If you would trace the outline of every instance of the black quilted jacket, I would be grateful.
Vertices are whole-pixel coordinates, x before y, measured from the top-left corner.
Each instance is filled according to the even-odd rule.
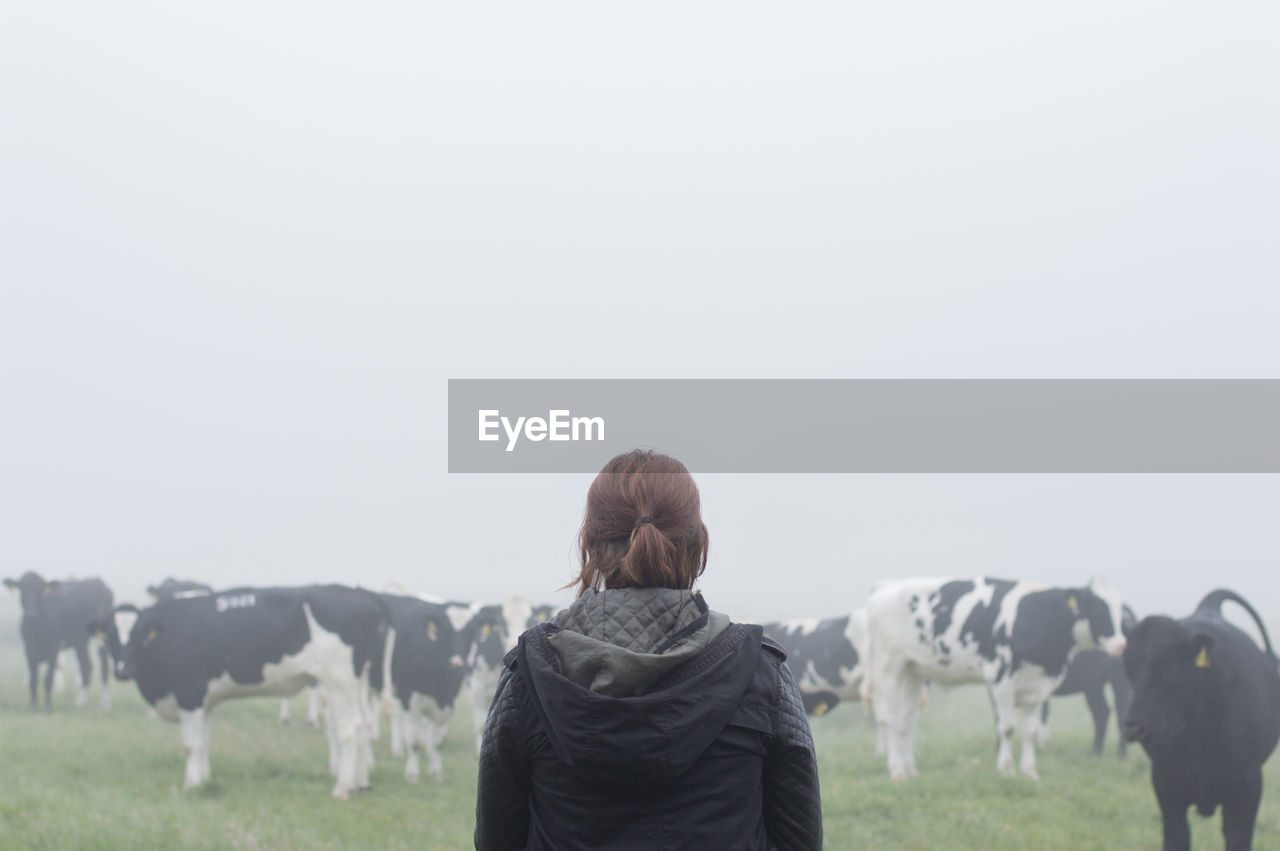
[[[479,771],[475,844],[482,851],[493,849],[816,849],[822,846],[821,810],[815,753],[803,706],[780,646],[762,637],[761,626],[740,624],[725,625],[696,652],[645,685],[643,693],[612,695],[585,687],[565,676],[554,638],[561,628],[550,622],[525,632],[507,659],[484,731]],[[637,655],[643,661],[666,647]]]

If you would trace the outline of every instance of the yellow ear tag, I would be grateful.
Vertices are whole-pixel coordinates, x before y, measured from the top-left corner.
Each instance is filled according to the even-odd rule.
[[[438,631],[436,623],[433,621],[428,623],[427,633],[429,639],[433,641],[437,639]]]
[[[546,622],[548,618],[547,614],[544,612],[540,612],[538,616],[538,623]]]
[[[1073,594],[1068,597],[1068,605],[1074,614],[1079,614],[1079,610],[1077,597]]]
[[[106,636],[104,631],[99,630],[94,633],[94,638],[99,641],[105,641]]]
[[[1195,660],[1195,666],[1199,668],[1210,668],[1210,662],[1207,647],[1202,646]]]
[[[817,705],[814,709],[814,715],[819,716],[823,716],[826,712],[829,706],[824,702]]]
[[[488,638],[492,631],[492,627],[488,624],[483,624],[480,635],[480,640],[484,640]]]
[[[43,589],[43,595],[49,595],[53,593],[53,588],[46,585]]]

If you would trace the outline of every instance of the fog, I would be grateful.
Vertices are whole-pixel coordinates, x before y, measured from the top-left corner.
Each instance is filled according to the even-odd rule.
[[[494,601],[512,592],[563,604],[589,476],[449,475],[445,469],[447,378],[892,377],[1277,377],[1280,259],[1280,96],[1275,9],[1085,3],[1050,10],[1001,4],[817,10],[759,6],[443,8],[255,5],[29,7],[7,13],[0,52],[0,575],[102,576],[125,601],[166,575],[223,585],[339,581],[380,588],[392,579],[441,596]],[[981,573],[1073,585],[1104,573],[1140,613],[1187,613],[1204,592],[1224,584],[1250,597],[1280,635],[1280,476],[697,476],[713,547],[702,585],[712,606],[746,620],[841,614],[857,607],[874,581],[895,576]],[[814,441],[837,441],[815,422]],[[0,618],[18,609],[4,594]]]

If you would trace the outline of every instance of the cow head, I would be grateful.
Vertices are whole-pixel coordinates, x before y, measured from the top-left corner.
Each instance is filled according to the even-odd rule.
[[[464,628],[469,650],[467,657],[467,668],[471,669],[482,663],[493,670],[501,665],[501,661],[508,649],[507,623],[502,606],[474,604],[469,611],[470,617]]]
[[[1069,591],[1067,604],[1076,621],[1073,627],[1073,637],[1077,646],[1083,648],[1099,648],[1114,656],[1119,656],[1125,649],[1123,602],[1102,577],[1095,577],[1087,587]]]
[[[1194,742],[1196,727],[1213,714],[1209,705],[1219,669],[1214,666],[1214,641],[1211,635],[1193,631],[1177,621],[1164,616],[1153,616],[1144,619],[1134,627],[1123,655],[1124,667],[1133,687],[1132,701],[1124,727],[1124,735],[1131,741],[1141,742],[1148,751],[1180,740]]]
[[[7,588],[18,592],[24,615],[31,616],[36,616],[43,613],[45,598],[59,590],[60,584],[57,580],[46,581],[36,573],[28,571],[17,580],[6,578],[3,583]]]
[[[436,657],[446,659],[449,667],[460,674],[465,668],[468,654],[470,650],[470,640],[465,628],[470,618],[470,608],[459,604],[446,604],[441,607],[434,607],[428,616],[426,622],[427,640],[443,650]]]
[[[136,629],[141,623],[140,613],[137,607],[131,604],[120,604],[113,609],[112,618],[91,622],[87,627],[90,634],[96,635],[103,640],[115,662],[115,674],[119,680],[129,680],[133,678],[135,669],[135,651],[138,644],[134,643]],[[127,636],[126,642],[121,640],[122,635]]]

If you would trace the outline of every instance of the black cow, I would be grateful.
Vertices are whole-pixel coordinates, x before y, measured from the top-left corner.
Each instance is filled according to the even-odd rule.
[[[469,637],[465,629],[473,614],[466,604],[431,602],[418,597],[381,594],[390,611],[394,636],[384,668],[372,682],[374,688],[395,699],[392,721],[392,742],[393,756],[407,751],[405,777],[415,783],[420,777],[418,751],[425,753],[428,761],[428,776],[442,779],[442,767],[439,749],[466,675],[465,660],[469,650]]]
[[[23,612],[20,629],[29,670],[30,708],[34,710],[38,708],[37,687],[40,664],[47,665],[44,681],[45,710],[52,711],[51,691],[59,651],[65,648],[74,648],[81,674],[78,705],[85,705],[92,672],[89,653],[90,633],[89,624],[109,617],[113,602],[113,594],[103,581],[96,578],[84,580],[46,581],[34,572],[27,572],[18,580],[4,579],[5,586],[19,592]],[[99,642],[98,653],[102,676],[102,708],[110,709],[108,646]]]
[[[1116,711],[1118,734],[1118,758],[1126,758],[1127,741],[1123,731],[1132,697],[1132,688],[1121,659],[1097,650],[1083,650],[1070,661],[1065,679],[1052,695],[1056,697],[1083,693],[1094,722],[1094,734],[1093,753],[1100,756],[1103,750],[1110,711],[1105,695],[1105,688],[1109,684],[1112,690]],[[1127,605],[1122,608],[1122,631],[1127,637],[1137,622],[1136,616]],[[1048,722],[1050,701],[1043,705],[1038,743],[1045,744],[1048,740]]]
[[[148,608],[118,607],[118,611],[137,615],[123,644],[114,619],[98,624],[116,650],[118,678],[135,680],[144,698],[164,719],[181,722],[183,741],[188,750],[184,787],[196,787],[209,779],[209,712],[220,702],[237,697],[295,694],[311,682],[319,682],[326,695],[330,713],[331,769],[338,777],[332,795],[346,799],[353,790],[367,787],[372,763],[368,691],[369,668],[382,654],[390,619],[386,605],[372,592],[332,585],[297,588],[237,588],[209,595],[163,600]]]
[[[1191,616],[1178,620],[1163,616],[1147,617],[1134,628],[1124,655],[1124,664],[1135,691],[1124,733],[1132,740],[1140,742],[1152,761],[1152,780],[1163,822],[1163,849],[1189,849],[1190,839],[1186,811],[1193,803],[1204,817],[1222,805],[1222,830],[1227,851],[1250,849],[1262,788],[1262,765],[1280,740],[1280,668],[1260,616],[1244,599],[1230,590],[1216,590],[1205,597]],[[1237,602],[1255,619],[1266,649],[1264,653],[1245,633],[1222,618],[1220,608],[1224,601]]]
[[[147,592],[154,600],[163,600],[175,597],[198,596],[212,593],[212,587],[206,584],[187,580],[179,580],[171,578],[167,578],[159,584],[146,587]]]

